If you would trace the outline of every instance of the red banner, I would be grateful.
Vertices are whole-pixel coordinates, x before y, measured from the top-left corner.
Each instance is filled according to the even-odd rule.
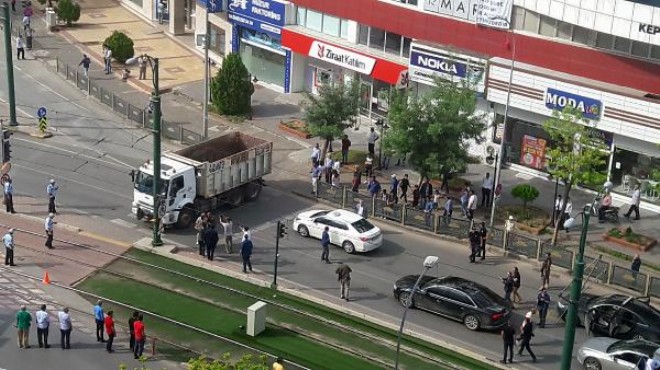
[[[522,140],[521,151],[520,164],[537,169],[545,169],[545,154],[547,142],[545,139],[538,138],[528,135],[524,135]]]

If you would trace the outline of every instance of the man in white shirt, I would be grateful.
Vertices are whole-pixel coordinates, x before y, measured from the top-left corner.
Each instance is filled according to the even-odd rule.
[[[49,319],[49,315],[46,309],[46,305],[44,304],[40,306],[40,310],[35,313],[37,328],[37,334],[39,346],[41,348],[50,348],[50,345],[48,344],[49,326],[50,322]]]
[[[12,181],[10,178],[5,181],[4,186],[4,199],[6,207],[6,212],[11,213],[15,213],[15,211],[13,205],[13,186]]]
[[[53,214],[57,213],[55,204],[56,200],[57,192],[58,194],[59,187],[54,179],[50,179],[46,189],[49,202],[48,207],[48,212]]]
[[[21,59],[25,60],[25,44],[23,38],[23,37],[20,33],[16,38],[17,58],[19,60]]]
[[[106,45],[104,53],[105,67],[105,74],[108,74],[112,73],[112,67],[111,63],[112,57],[112,50],[108,47]]]
[[[371,155],[372,157],[375,156],[375,142],[379,139],[379,135],[376,133],[374,128],[372,127],[367,137],[368,143],[368,151]]]
[[[242,226],[242,231],[243,233],[242,240],[250,240],[251,242],[251,231],[248,226]]]
[[[5,265],[15,266],[14,261],[14,245],[13,236],[14,230],[12,227],[3,237],[3,243],[5,247]]]
[[[468,219],[472,220],[474,217],[474,212],[476,211],[477,207],[477,201],[478,203],[477,197],[474,191],[475,190],[470,190],[470,196],[468,200]]]
[[[46,218],[44,223],[45,231],[47,235],[47,239],[45,243],[45,246],[49,249],[53,249],[52,242],[53,242],[54,230],[54,224],[57,222],[54,222],[54,214],[50,213]]]
[[[490,206],[491,195],[493,187],[493,180],[490,176],[490,173],[486,173],[482,183],[482,193],[481,206],[486,208]]]
[[[63,310],[58,313],[58,317],[60,325],[61,339],[61,349],[70,349],[70,334],[72,330],[72,324],[71,319],[68,313],[69,311],[68,307],[64,307]]]
[[[320,148],[318,143],[316,143],[312,150],[310,157],[312,163],[317,163],[320,161],[320,157],[321,153]]]
[[[561,195],[557,195],[557,197],[554,204],[554,219],[557,220],[558,223],[561,218],[561,210],[563,206],[563,200]]]
[[[624,216],[625,218],[629,218],[631,214],[634,210],[635,216],[634,220],[639,220],[640,218],[639,213],[640,195],[640,185],[636,185],[632,196],[629,205],[630,205],[629,209],[625,215]]]
[[[229,217],[225,217],[221,216],[220,219],[220,224],[222,225],[225,242],[226,253],[230,254],[232,253],[233,239],[232,241],[233,229],[233,222]]]

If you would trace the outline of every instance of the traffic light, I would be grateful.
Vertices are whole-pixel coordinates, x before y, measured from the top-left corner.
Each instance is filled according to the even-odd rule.
[[[286,231],[287,229],[284,223],[280,222],[278,224],[278,236],[279,238],[283,238],[287,233]]]
[[[9,130],[5,129],[2,133],[2,162],[5,163],[10,161],[11,157],[11,144],[9,139],[12,133]]]

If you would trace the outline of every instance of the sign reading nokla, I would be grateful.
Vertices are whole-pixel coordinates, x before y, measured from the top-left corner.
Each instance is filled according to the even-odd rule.
[[[570,106],[576,108],[583,113],[584,118],[592,120],[599,120],[602,110],[602,101],[570,93],[550,88],[548,88],[545,97],[545,104],[547,108],[554,110],[563,110],[566,106]]]
[[[308,55],[315,58],[322,60],[341,67],[359,72],[363,74],[370,75],[372,72],[376,62],[376,59],[369,57],[332,45],[318,41],[313,41],[310,48]]]

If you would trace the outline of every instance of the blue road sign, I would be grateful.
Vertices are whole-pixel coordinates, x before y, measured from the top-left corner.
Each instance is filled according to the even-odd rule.
[[[37,112],[38,117],[41,118],[46,117],[47,113],[47,111],[45,107],[40,107]]]

